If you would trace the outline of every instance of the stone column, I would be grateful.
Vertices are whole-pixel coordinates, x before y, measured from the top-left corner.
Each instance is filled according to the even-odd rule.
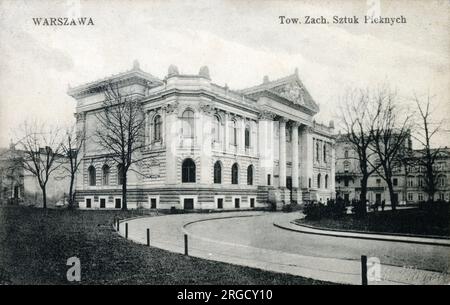
[[[145,129],[144,133],[145,137],[144,145],[147,149],[148,145],[149,147],[151,136],[149,128],[150,124],[149,119],[149,113],[147,110],[145,113]]]
[[[314,158],[314,149],[315,151],[313,140],[311,127],[304,125],[301,128],[301,170],[302,168],[301,175],[301,188],[307,190],[309,187],[309,179],[311,179],[311,183],[313,182],[312,179]]]
[[[279,119],[279,187],[281,188],[285,188],[286,186],[286,121],[288,121],[284,118]]]
[[[272,176],[271,177],[271,186],[273,186],[274,177],[273,176],[274,155],[273,142],[274,135],[273,128],[273,114],[269,112],[265,111],[259,115],[258,126],[258,138],[257,145],[258,143],[259,161],[259,185],[264,186],[268,186],[268,175]]]
[[[227,112],[225,112],[224,116],[225,120],[224,125],[224,151],[227,152],[229,151],[229,135],[229,113]]]
[[[168,104],[163,107],[163,111],[165,112],[165,117],[166,119],[164,123],[166,142],[166,184],[176,184],[181,182],[177,180],[177,148],[179,144],[179,133],[180,125],[178,117],[178,104],[175,102],[171,102],[173,103]]]
[[[292,148],[292,200],[297,203],[302,200],[301,199],[301,195],[299,189],[299,157],[298,146],[299,148],[298,141],[298,129],[300,124],[297,122],[293,122],[292,127],[292,142],[291,140]]]
[[[331,197],[334,198],[335,198],[336,193],[335,186],[335,160],[336,158],[335,153],[336,155],[335,148],[335,143],[332,143],[329,145],[330,149],[330,156],[329,160],[331,168],[329,180],[329,185],[331,193]]]
[[[205,184],[211,184],[213,181],[212,170],[211,165],[212,167],[212,119],[214,111],[212,104],[207,103],[200,105],[200,113],[201,119],[198,123],[198,132],[202,135],[199,143],[201,151],[200,154],[200,183]]]

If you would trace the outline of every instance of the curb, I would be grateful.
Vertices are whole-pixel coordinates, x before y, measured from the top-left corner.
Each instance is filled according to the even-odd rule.
[[[358,233],[348,231],[328,230],[313,228],[306,226],[295,224],[295,228],[287,225],[278,223],[273,223],[274,226],[282,229],[300,233],[319,235],[336,237],[345,238],[350,238],[382,241],[399,242],[407,243],[428,245],[450,247],[450,240],[434,239],[431,238],[415,237],[415,239],[407,238],[403,236],[400,236],[384,234]],[[294,225],[290,222],[289,225]]]

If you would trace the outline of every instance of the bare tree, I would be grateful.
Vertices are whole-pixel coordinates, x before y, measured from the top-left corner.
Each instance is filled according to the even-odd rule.
[[[351,145],[356,154],[361,177],[360,184],[361,188],[360,201],[362,206],[360,211],[365,214],[366,208],[367,188],[368,178],[378,169],[371,163],[374,153],[370,146],[373,145],[373,135],[371,132],[373,123],[376,118],[377,113],[372,110],[371,103],[371,93],[367,90],[351,90],[345,95],[340,108],[340,115],[346,139]]]
[[[122,209],[127,210],[127,174],[133,164],[140,162],[142,159],[137,157],[144,144],[143,137],[143,132],[145,125],[145,117],[143,113],[142,107],[139,99],[129,94],[124,93],[117,82],[106,82],[103,87],[105,97],[102,110],[95,115],[99,123],[95,136],[98,144],[105,149],[108,157],[117,163],[120,169],[118,174],[122,188]]]
[[[26,171],[35,176],[42,191],[43,208],[47,208],[47,183],[52,175],[63,163],[58,160],[63,157],[60,153],[61,151],[61,143],[60,132],[58,128],[50,128],[44,124],[40,124],[36,122],[32,123],[25,122],[21,127],[22,137],[15,143],[19,154],[15,154],[15,159],[22,167]]]
[[[395,195],[392,178],[395,170],[400,169],[403,164],[403,160],[407,157],[410,150],[409,140],[410,140],[411,129],[410,122],[411,115],[399,109],[397,95],[387,88],[385,88],[377,91],[374,102],[376,106],[376,115],[373,121],[371,132],[373,143],[370,147],[375,153],[380,167],[376,167],[378,175],[385,181],[388,187],[391,203],[392,210],[396,209],[398,199]]]
[[[434,202],[434,196],[436,192],[438,180],[434,165],[439,158],[442,152],[442,147],[432,148],[432,143],[433,137],[441,131],[442,121],[436,122],[432,119],[432,114],[431,103],[432,97],[428,94],[426,98],[426,104],[415,94],[413,98],[417,106],[418,114],[418,122],[416,125],[416,131],[414,137],[421,145],[421,149],[417,150],[414,160],[418,166],[425,170],[424,185],[424,189],[428,196],[428,202]]]
[[[86,136],[84,130],[76,130],[76,126],[73,126],[66,129],[64,139],[61,146],[61,150],[62,154],[66,157],[63,168],[68,174],[70,178],[69,183],[69,192],[68,198],[69,208],[74,208],[75,199],[74,182],[75,184],[76,175],[82,160],[81,150],[85,142]]]

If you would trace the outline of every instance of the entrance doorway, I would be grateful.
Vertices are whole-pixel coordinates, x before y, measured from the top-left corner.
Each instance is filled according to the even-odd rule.
[[[376,193],[376,204],[379,204],[377,205],[381,204],[381,193]]]
[[[217,201],[217,208],[219,209],[223,209],[223,200],[225,199],[221,198],[218,198]]]
[[[289,191],[290,197],[290,202],[288,203],[292,202],[293,197],[292,192],[292,177],[288,176],[287,178],[286,176],[286,186]]]
[[[194,207],[194,199],[192,198],[185,198],[184,201],[184,209],[187,210],[192,210]]]
[[[240,208],[240,198],[235,198],[234,201],[235,208]]]
[[[254,208],[255,206],[255,198],[250,198],[250,208]]]
[[[156,209],[157,205],[157,199],[155,198],[151,198],[150,201],[151,205],[150,208],[152,209]]]

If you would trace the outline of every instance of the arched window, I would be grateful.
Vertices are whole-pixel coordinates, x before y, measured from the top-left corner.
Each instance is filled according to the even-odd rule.
[[[328,145],[324,144],[323,149],[323,161],[326,162],[327,160],[327,146]]]
[[[153,122],[154,127],[153,140],[156,141],[160,141],[161,139],[161,130],[162,122],[161,117],[160,115],[156,115]]]
[[[321,174],[318,174],[317,177],[317,188],[321,188]]]
[[[442,175],[440,177],[439,175],[438,182],[439,187],[443,188],[444,187],[447,185],[447,180],[446,176]]]
[[[245,128],[245,147],[248,148],[250,147],[250,126],[247,125]]]
[[[220,161],[216,161],[214,165],[214,183],[218,183],[219,184],[221,183],[221,179],[222,173],[221,174],[222,167]]]
[[[185,159],[182,164],[182,182],[185,183],[195,183],[196,181],[196,167],[195,163],[192,159],[188,158],[189,159]]]
[[[325,175],[325,189],[329,188],[328,187],[328,175]]]
[[[238,184],[238,164],[236,163],[234,163],[232,167],[232,184]]]
[[[89,183],[90,186],[95,186],[96,184],[96,171],[95,167],[91,165],[88,169]]]
[[[220,119],[218,116],[214,116],[213,121],[212,133],[213,137],[213,141],[219,143],[220,141]]]
[[[349,151],[347,150],[345,150],[344,155],[345,158],[347,159],[349,156]]]
[[[189,110],[185,110],[182,115],[182,131],[183,137],[188,138],[193,138],[194,136],[194,113],[193,111],[188,109]]]
[[[109,166],[105,164],[102,168],[102,184],[105,185],[109,185],[110,168]]]
[[[249,185],[253,185],[253,165],[249,165],[247,169],[247,184]]]
[[[235,145],[236,147],[237,143],[237,132],[238,134],[237,127],[237,123],[234,119],[231,123],[231,131],[230,144]]]
[[[123,176],[124,172],[124,168],[122,164],[119,164],[117,167],[117,177],[118,185],[122,185],[124,181],[123,179],[125,178]]]

